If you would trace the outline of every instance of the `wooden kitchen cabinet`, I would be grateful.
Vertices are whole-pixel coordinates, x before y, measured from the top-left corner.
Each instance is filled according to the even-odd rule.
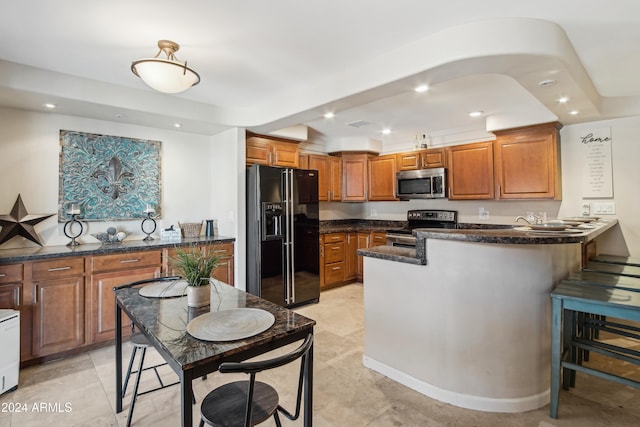
[[[393,155],[388,155],[372,157],[368,158],[368,195],[367,199],[370,201],[392,201],[396,200],[396,173],[397,157],[394,153]]]
[[[368,247],[372,247],[377,246],[386,245],[386,233],[384,232],[371,232],[370,241],[370,243]]]
[[[222,257],[219,262],[217,267],[212,271],[211,276],[214,279],[231,286],[234,286],[234,244],[230,241],[229,243],[225,243],[209,246],[209,250],[213,250],[214,252]]]
[[[401,171],[406,170],[414,170],[428,168],[445,167],[446,163],[446,152],[445,148],[432,148],[434,149],[419,150],[408,152],[404,152],[396,154],[397,170]]]
[[[160,250],[133,252],[94,256],[91,260],[91,275],[87,305],[90,322],[89,334],[91,343],[115,339],[115,304],[113,290],[115,286],[142,280],[160,277],[161,273],[162,258]],[[123,313],[122,319],[123,333],[126,334],[130,325],[128,317]]]
[[[351,281],[357,279],[357,267],[358,259],[357,255],[358,241],[356,232],[349,232],[345,233],[346,237],[345,250],[345,281]]]
[[[322,266],[324,273],[324,280],[321,284],[321,289],[326,289],[344,283],[345,279],[345,233],[329,233],[324,235],[324,242],[322,246],[321,257],[324,262]]]
[[[349,202],[362,202],[367,200],[367,186],[368,176],[367,172],[368,160],[369,155],[365,153],[344,153],[342,156],[343,180],[342,193],[342,200]]]
[[[83,256],[75,258],[63,258],[47,261],[33,262],[32,267],[33,326],[32,335],[32,356],[44,356],[78,347],[86,343],[85,334],[85,265]]]
[[[342,159],[339,157],[322,155],[310,154],[308,157],[309,164],[308,169],[313,169],[318,170],[318,201],[340,201],[342,198]]]
[[[357,249],[364,249],[370,247],[371,234],[368,232],[357,232]],[[361,283],[363,280],[363,256],[357,254],[357,268],[356,272],[357,274],[357,278]]]
[[[448,147],[447,165],[448,169],[448,186],[449,190],[448,199],[453,200],[478,199],[493,199],[495,195],[494,176],[494,170],[493,141],[488,141]]]
[[[277,138],[248,134],[246,141],[246,165],[259,164],[284,167],[298,168],[299,164],[299,151],[297,143]]]
[[[203,245],[203,249],[208,250],[212,250],[217,254],[221,256],[218,265],[211,273],[211,278],[215,279],[230,286],[234,286],[234,242],[225,242],[211,245]],[[166,249],[164,257],[166,259],[165,266],[166,275],[181,275],[173,269],[171,265],[171,259],[175,256],[176,252],[175,248]]]
[[[13,265],[6,265],[0,266],[0,308],[5,309],[13,309],[18,310],[21,306],[21,293],[23,278],[23,264],[15,264]]]
[[[558,122],[494,132],[496,136],[495,145],[495,168],[498,199],[561,199],[561,187],[559,130],[561,126]]]

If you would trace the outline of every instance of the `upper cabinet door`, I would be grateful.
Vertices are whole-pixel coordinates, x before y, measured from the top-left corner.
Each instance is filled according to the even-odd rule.
[[[297,168],[299,164],[299,151],[297,143],[274,139],[251,134],[246,137],[246,165],[259,164],[286,167]]]
[[[396,200],[396,155],[386,155],[369,158],[368,171],[368,200],[373,201],[391,201]]]
[[[331,181],[330,160],[329,156],[312,154],[308,156],[308,169],[314,169],[318,171],[318,201],[329,201],[331,189],[330,186]]]
[[[453,200],[490,199],[494,199],[493,146],[493,141],[489,141],[449,147],[447,160],[448,172],[449,199]]]
[[[561,182],[559,148],[559,126],[556,122],[542,125],[496,132],[495,151],[495,168],[498,199],[561,199]]]
[[[420,160],[421,162],[421,168],[427,168],[446,167],[446,152],[445,148],[432,148],[421,152]]]
[[[368,154],[343,154],[342,160],[343,174],[342,200],[352,202],[362,202],[367,200],[367,164]]]
[[[330,191],[330,201],[342,201],[342,178],[343,174],[342,170],[342,158],[340,157],[330,156],[330,170],[331,174]]]
[[[422,168],[422,151],[413,151],[411,152],[403,152],[397,154],[397,170],[401,171],[408,170],[416,170]]]

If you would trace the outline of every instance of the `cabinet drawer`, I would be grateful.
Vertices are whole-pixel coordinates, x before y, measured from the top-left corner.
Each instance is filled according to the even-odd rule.
[[[338,262],[329,265],[325,265],[324,269],[325,275],[325,284],[330,284],[342,282],[345,280],[345,262]]]
[[[65,258],[39,262],[34,262],[32,268],[32,276],[34,281],[41,280],[47,280],[59,277],[84,275],[84,257],[76,257],[74,258]]]
[[[209,247],[210,250],[213,250],[214,253],[221,256],[226,257],[233,256],[234,252],[234,247],[232,243],[227,243],[223,244],[219,244]]]
[[[12,265],[6,265],[0,266],[0,284],[16,282],[21,282],[23,279],[23,264],[16,264]]]
[[[386,233],[374,232],[371,237],[371,246],[387,245],[386,244]]]
[[[330,234],[325,234],[325,243],[331,243],[344,242],[345,238],[345,237],[344,233],[328,233]]]
[[[92,264],[92,272],[105,271],[111,271],[116,270],[138,268],[138,267],[147,266],[161,265],[161,251],[146,251],[144,252],[140,252],[122,253],[110,255],[98,256],[93,257]]]
[[[339,243],[325,243],[324,248],[325,260],[325,264],[333,263],[345,260],[345,246],[343,241]]]

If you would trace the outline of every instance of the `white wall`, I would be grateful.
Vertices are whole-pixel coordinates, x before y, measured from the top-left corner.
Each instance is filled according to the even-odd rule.
[[[59,131],[63,129],[161,141],[161,172],[162,218],[158,220],[158,230],[178,222],[196,222],[216,217],[228,219],[229,210],[237,216],[236,197],[224,197],[214,204],[217,194],[231,191],[237,196],[237,187],[245,184],[238,182],[235,172],[230,174],[228,169],[238,164],[237,158],[232,162],[218,156],[218,149],[225,156],[239,156],[237,145],[238,132],[214,137],[209,137],[168,130],[123,124],[48,113],[39,113],[0,108],[0,214],[9,213],[20,193],[28,212],[34,214],[57,213],[59,182]],[[112,225],[128,234],[128,239],[140,239],[145,236],[140,229],[140,220],[114,222],[90,222],[84,235],[78,239],[85,243],[98,241],[88,234],[104,231]],[[56,215],[37,225],[36,229],[45,245],[65,245],[70,240],[64,236],[62,225]],[[14,247],[38,247],[20,236],[2,245],[3,249]],[[226,234],[235,237],[236,229],[223,220],[220,227]],[[228,146],[237,147],[232,155],[227,153]],[[244,143],[241,157],[244,159]],[[240,139],[244,140],[243,131]]]
[[[245,289],[246,281],[246,270],[245,266],[246,252],[246,214],[245,183],[246,179],[245,170],[245,133],[243,129],[234,128],[211,137],[211,154],[209,167],[212,186],[212,192],[210,196],[210,209],[213,219],[218,219],[218,233],[223,236],[231,236],[236,237],[235,252],[235,283],[238,288]]]

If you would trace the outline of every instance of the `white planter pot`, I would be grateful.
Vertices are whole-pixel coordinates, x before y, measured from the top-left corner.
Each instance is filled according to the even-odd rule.
[[[212,285],[208,284],[203,286],[187,286],[187,305],[190,307],[199,307],[204,306],[210,304],[210,298],[211,286]]]

